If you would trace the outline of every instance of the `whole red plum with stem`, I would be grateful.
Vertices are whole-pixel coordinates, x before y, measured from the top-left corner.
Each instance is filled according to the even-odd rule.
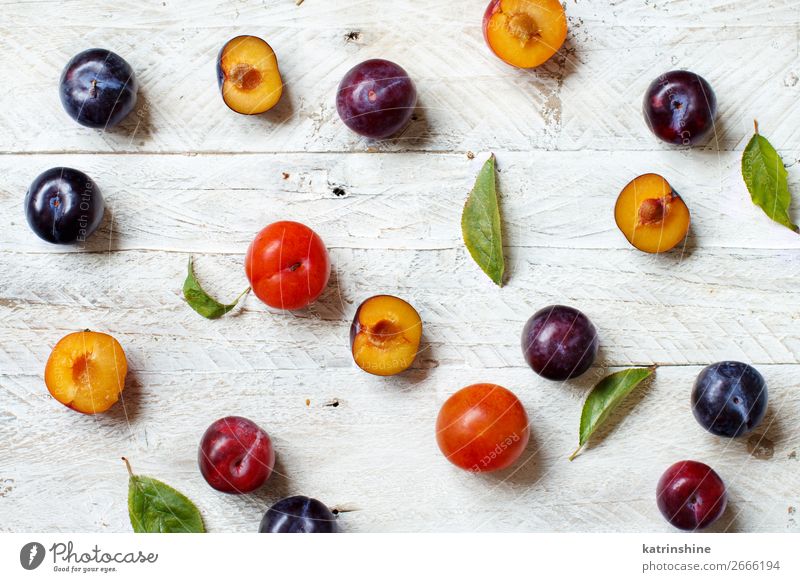
[[[715,94],[709,83],[702,77],[692,72],[684,70],[678,70],[665,73],[654,80],[645,93],[643,107],[645,119],[652,132],[663,141],[675,145],[695,145],[702,142],[713,129],[717,110],[717,103]]]
[[[370,59],[355,66],[346,73],[339,86],[336,101],[337,112],[342,120],[352,131],[368,138],[383,139],[394,135],[406,126],[412,117],[417,101],[417,93],[415,85],[405,70],[395,63],[382,59]]]
[[[273,308],[288,310],[302,309],[316,300],[326,287],[331,273],[331,266],[328,252],[321,238],[310,228],[300,223],[289,221],[281,221],[269,225],[259,232],[247,251],[245,262],[245,271],[253,291],[261,301]]]
[[[587,316],[577,309],[561,305],[552,305],[539,310],[527,321],[522,334],[522,350],[527,363],[539,375],[550,380],[561,381],[579,376],[591,367],[597,355],[599,342],[596,329]]]
[[[211,424],[202,437],[198,453],[198,462],[201,473],[210,486],[217,490],[227,493],[249,493],[261,487],[269,478],[272,473],[275,460],[275,453],[269,435],[251,420],[237,416],[229,416],[220,419]]]
[[[657,485],[657,505],[664,518],[675,527],[684,530],[698,530],[709,526],[723,514],[727,503],[727,495],[724,483],[718,474],[706,464],[690,460],[684,460],[671,465],[662,475]]]

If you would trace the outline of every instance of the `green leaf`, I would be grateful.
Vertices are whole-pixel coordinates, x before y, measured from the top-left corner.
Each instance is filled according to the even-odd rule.
[[[573,460],[592,435],[607,419],[613,411],[632,391],[638,385],[652,374],[655,368],[632,368],[611,374],[602,379],[592,390],[585,401],[582,412],[579,431],[579,446],[569,459]]]
[[[758,133],[758,125],[756,121],[754,135],[746,147],[742,157],[742,175],[751,196],[753,203],[760,207],[772,220],[796,232],[800,232],[800,228],[792,222],[788,212],[791,201],[791,195],[788,188],[787,177],[787,172],[779,155],[767,139]]]
[[[186,496],[164,483],[150,477],[135,475],[127,459],[123,457],[130,475],[129,482],[128,507],[131,524],[135,533],[205,533],[205,528],[199,510]]]
[[[479,172],[474,186],[466,202],[462,215],[462,233],[465,244],[473,259],[495,284],[501,287],[505,267],[504,262],[500,215],[496,188],[495,159],[492,153]]]
[[[250,291],[250,286],[239,295],[233,303],[227,304],[222,304],[207,294],[200,285],[195,276],[193,266],[193,259],[190,257],[188,265],[188,273],[183,286],[183,294],[189,306],[201,315],[209,319],[216,319],[224,315],[233,309],[238,303],[241,298]]]

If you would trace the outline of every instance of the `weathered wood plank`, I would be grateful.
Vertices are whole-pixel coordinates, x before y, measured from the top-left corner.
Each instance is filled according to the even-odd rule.
[[[795,0],[774,0],[761,6],[730,0],[568,2],[571,35],[562,55],[538,71],[513,71],[491,55],[481,39],[480,19],[487,0],[365,3],[361,0],[236,2],[116,1],[113,10],[94,1],[0,0],[0,74],[13,81],[0,109],[0,213],[7,221],[0,233],[0,510],[2,531],[126,531],[124,453],[139,471],[165,479],[197,501],[212,531],[255,531],[262,511],[280,496],[303,493],[350,511],[341,516],[345,531],[670,531],[654,507],[654,484],[665,466],[685,457],[705,461],[722,473],[732,502],[717,531],[799,531],[797,480],[800,352],[797,235],[769,222],[750,202],[739,173],[739,152],[751,133],[754,116],[788,163],[792,190],[800,189],[799,14]],[[256,231],[274,219],[298,219],[317,229],[331,249],[335,277],[319,302],[303,313],[274,313],[250,296],[241,310],[217,322],[205,321],[183,304],[179,291],[190,254],[205,286],[224,299],[244,288],[243,253]],[[501,383],[519,394],[531,417],[533,440],[520,465],[496,476],[465,475],[446,464],[432,433],[438,407],[452,391],[479,380]],[[123,404],[96,418],[73,414],[51,399],[42,383],[42,370],[52,345],[65,333],[86,327],[112,332],[125,346],[131,370]],[[353,63],[376,56],[397,60],[409,70],[421,90],[418,117],[398,139],[375,145],[356,138],[340,124],[332,103],[338,80]],[[103,134],[78,127],[61,111],[56,80],[69,56],[91,45],[112,48],[130,60],[144,85],[137,113],[118,131]],[[21,200],[34,175],[57,164],[78,167],[95,178],[107,197],[109,218],[84,248],[47,246],[25,224]],[[263,491],[240,499],[215,493],[200,478],[195,462],[198,438],[211,421],[226,414],[248,415],[272,433],[279,453],[278,473]],[[387,291],[410,299],[425,320],[424,351],[407,374],[387,379],[372,377],[355,368],[346,345],[350,319],[361,299]],[[705,433],[692,418],[687,394],[701,366],[725,358],[756,363],[770,386],[770,410],[754,439],[722,440]],[[711,80],[721,104],[716,140],[706,149],[677,152],[655,142],[640,116],[641,95],[652,77],[671,68],[691,68]],[[581,379],[562,385],[542,380],[525,367],[517,340],[526,318],[538,308],[558,301],[584,309],[600,330],[602,349],[596,365]],[[614,224],[612,210],[617,193],[635,174],[661,172],[688,201],[694,223],[685,249],[659,258],[631,249]],[[216,91],[212,59],[225,39],[243,33],[264,35],[278,52],[288,96],[274,112],[254,119],[226,110]],[[497,154],[510,279],[503,289],[494,288],[465,254],[459,228],[461,206],[487,150]],[[620,416],[574,464],[565,459],[575,446],[580,404],[590,386],[610,368],[661,363],[654,381],[624,404]]]
[[[691,416],[688,393],[699,367],[659,368],[655,381],[626,403],[610,428],[572,464],[566,458],[575,445],[581,400],[600,370],[567,385],[545,382],[523,368],[483,371],[439,368],[385,381],[353,370],[301,371],[171,372],[160,366],[158,371],[135,373],[126,407],[92,418],[72,413],[47,397],[38,375],[0,377],[5,406],[0,419],[0,438],[15,454],[0,468],[2,528],[15,531],[129,531],[125,507],[126,475],[119,456],[129,456],[139,471],[160,477],[185,491],[201,508],[211,531],[255,531],[264,508],[283,495],[305,493],[354,511],[340,517],[346,531],[569,531],[668,531],[655,506],[654,484],[667,465],[684,458],[703,460],[720,472],[730,489],[730,508],[716,529],[738,531],[799,531],[789,509],[800,504],[796,484],[798,437],[789,420],[800,414],[800,400],[795,386],[800,367],[794,366],[760,366],[769,384],[771,403],[768,416],[757,432],[771,459],[750,456],[746,438],[730,441],[706,434]],[[437,449],[433,429],[437,408],[453,390],[475,381],[495,381],[516,391],[530,414],[533,437],[520,465],[495,476],[468,475],[448,465]],[[260,493],[235,498],[212,491],[200,477],[195,461],[197,444],[205,427],[219,416],[232,413],[245,414],[269,430],[278,450],[278,474]],[[339,406],[326,406],[335,398]]]
[[[175,28],[85,26],[32,27],[4,26],[0,31],[0,74],[14,80],[11,99],[0,112],[0,152],[116,151],[123,152],[440,151],[514,150],[666,150],[649,132],[641,115],[642,94],[651,80],[666,69],[689,68],[707,77],[718,94],[720,109],[716,138],[708,147],[741,150],[751,132],[754,116],[778,148],[794,147],[800,137],[800,111],[794,106],[800,93],[797,25],[746,29],[736,26],[710,27],[668,26],[654,31],[651,26],[618,25],[614,19],[583,21],[573,18],[572,34],[560,56],[536,71],[516,71],[492,56],[482,39],[479,20],[445,26],[443,37],[432,42],[426,10],[400,10],[392,23],[361,27],[357,42],[349,39],[352,26],[334,21],[323,27],[281,24],[280,20],[259,26],[245,19],[228,21],[210,31],[187,20]],[[420,102],[416,120],[396,139],[372,144],[350,133],[340,121],[334,107],[335,90],[342,76],[353,64],[370,57],[390,58],[405,66],[418,84]],[[125,56],[137,72],[142,88],[138,110],[118,129],[105,133],[79,127],[61,110],[56,81],[69,57],[90,45],[105,46]],[[220,46],[230,37],[247,32],[264,34],[277,52],[287,89],[281,104],[263,116],[239,116],[224,107],[215,85],[214,60]],[[349,9],[346,22],[365,13],[363,7]],[[303,5],[304,14],[321,8]]]
[[[484,0],[463,0],[457,3],[447,0],[398,0],[380,3],[379,9],[360,0],[305,0],[300,8],[291,0],[274,0],[223,2],[212,0],[183,1],[137,0],[118,0],[112,10],[94,0],[72,0],[66,3],[58,0],[0,0],[0,5],[8,22],[19,27],[52,27],[52,15],[57,12],[61,25],[117,27],[148,27],[162,29],[184,28],[188,22],[195,26],[211,28],[234,24],[246,24],[255,27],[278,26],[325,29],[341,26],[359,30],[366,27],[399,26],[407,21],[425,22],[430,30],[468,27],[478,25],[488,2]],[[580,21],[628,26],[679,27],[695,26],[756,28],[800,24],[796,0],[771,0],[768,4],[754,6],[737,0],[713,0],[702,4],[692,0],[671,0],[667,3],[656,3],[645,0],[616,0],[612,2],[599,2],[595,0],[574,0],[565,3],[568,15]]]
[[[208,253],[243,253],[257,231],[270,222],[283,219],[295,219],[316,228],[329,246],[354,248],[461,249],[460,212],[486,154],[471,159],[457,154],[403,154],[381,155],[365,154],[307,154],[179,156],[58,155],[54,156],[0,156],[0,210],[11,222],[0,233],[0,248],[7,251],[62,253],[74,251],[73,247],[47,245],[29,232],[22,209],[23,196],[34,177],[46,168],[61,165],[77,167],[96,179],[107,200],[109,218],[85,248],[95,251],[145,249]],[[685,252],[655,259],[631,251],[630,264],[671,264],[674,260],[720,248],[799,249],[800,237],[773,223],[752,203],[741,178],[740,153],[688,155],[684,152],[642,153],[555,152],[517,153],[497,152],[506,243],[512,250],[510,260],[536,258],[538,248],[631,249],[613,221],[613,208],[619,191],[637,174],[660,172],[686,200],[692,213],[692,230]],[[791,188],[800,189],[800,172],[790,167]],[[800,159],[800,149],[783,153],[787,160]]]
[[[754,251],[696,254],[681,262],[636,262],[631,252],[551,249],[514,261],[511,281],[501,290],[493,287],[462,250],[420,251],[333,249],[334,279],[320,301],[303,313],[272,313],[254,297],[249,297],[239,315],[209,323],[184,305],[180,290],[186,270],[187,254],[132,251],[123,253],[70,255],[2,254],[5,268],[0,273],[0,325],[11,340],[0,348],[0,364],[5,373],[30,373],[40,369],[51,347],[66,332],[85,328],[110,330],[140,355],[141,369],[193,369],[198,361],[208,361],[212,370],[275,369],[354,368],[347,348],[349,324],[359,302],[382,291],[404,297],[417,307],[424,321],[427,349],[417,365],[423,369],[446,364],[478,369],[520,365],[522,360],[518,342],[525,320],[538,309],[552,303],[565,303],[583,309],[601,330],[603,349],[600,361],[603,365],[696,364],[731,358],[761,363],[800,363],[800,337],[797,332],[800,295],[795,288],[799,269],[790,252]],[[246,285],[242,255],[197,258],[198,277],[220,298],[234,298]]]

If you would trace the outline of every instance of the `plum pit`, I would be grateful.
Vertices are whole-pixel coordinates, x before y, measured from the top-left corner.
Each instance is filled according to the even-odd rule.
[[[642,202],[639,208],[639,224],[643,225],[659,223],[663,220],[667,210],[667,202],[666,198],[650,198],[643,201]]]
[[[235,65],[230,74],[232,81],[240,90],[246,91],[250,91],[256,88],[261,84],[262,76],[260,72],[248,64],[240,63]]]
[[[512,15],[508,18],[506,26],[510,34],[517,38],[522,45],[526,44],[532,39],[539,36],[539,30],[534,19],[528,13],[520,12]]]

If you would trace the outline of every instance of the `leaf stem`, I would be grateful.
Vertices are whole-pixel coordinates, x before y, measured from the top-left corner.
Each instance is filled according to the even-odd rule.
[[[582,449],[582,445],[581,445],[569,456],[568,460],[571,462],[576,458]]]
[[[131,478],[135,477],[134,476],[131,465],[129,461],[125,456],[121,457],[121,458],[124,462]]]
[[[250,292],[252,288],[251,287],[247,287],[236,299],[233,304],[237,304],[246,294]]]
[[[754,121],[754,131],[757,136],[759,133],[759,125],[757,120],[755,118]]]

